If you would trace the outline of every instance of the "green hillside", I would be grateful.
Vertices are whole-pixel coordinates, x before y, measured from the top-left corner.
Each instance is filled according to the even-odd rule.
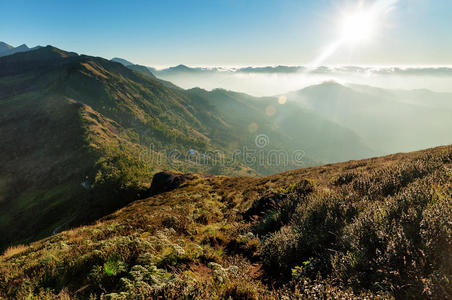
[[[189,148],[206,149],[206,141],[193,132],[206,130],[191,111],[198,111],[180,95],[166,88],[157,81],[152,81],[118,64],[101,59],[69,53],[50,47],[2,58],[0,62],[0,94],[2,108],[0,136],[3,142],[1,148],[1,216],[0,220],[1,248],[9,244],[47,236],[60,227],[93,220],[144,195],[155,170],[171,168],[163,158],[158,163],[142,159],[144,153],[151,158],[148,142],[162,149],[185,149]],[[204,115],[209,113],[201,110],[198,115]],[[144,130],[149,134],[140,135]],[[217,118],[212,115],[212,123]]]

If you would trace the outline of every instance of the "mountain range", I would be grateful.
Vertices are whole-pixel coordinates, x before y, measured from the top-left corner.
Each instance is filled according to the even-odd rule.
[[[46,236],[63,227],[90,221],[147,194],[152,174],[163,169],[191,172],[237,175],[268,174],[327,161],[341,161],[375,155],[352,131],[293,104],[280,105],[277,98],[258,98],[223,90],[206,91],[201,89],[184,90],[157,79],[146,70],[132,65],[127,67],[101,58],[82,55],[48,46],[36,50],[18,53],[0,58],[0,87],[1,123],[0,140],[5,141],[0,147],[1,208],[0,219],[1,247],[14,242],[27,241]],[[256,144],[257,137],[262,137],[264,144]],[[18,225],[11,228],[12,220]]]
[[[314,67],[306,66],[288,66],[284,65],[272,66],[256,66],[234,67],[195,67],[179,64],[179,65],[158,69],[153,67],[147,66],[155,75],[165,75],[180,73],[219,73],[223,72],[236,73],[287,73],[285,74],[308,72],[311,74],[327,74],[350,73],[364,74],[369,75],[373,74],[378,75],[414,75],[444,76],[448,77],[452,76],[452,68],[447,66],[431,67],[404,67],[400,66],[390,67],[352,66],[318,66]],[[111,60],[127,65],[133,65],[134,63],[122,58],[115,57]]]
[[[14,47],[4,42],[0,42],[0,57],[2,56],[6,56],[11,55],[15,53],[24,52],[32,50],[38,49],[42,46],[38,46],[31,48],[30,48],[25,44],[23,44],[17,47]]]
[[[362,85],[371,85],[386,89],[402,89],[409,90],[413,88],[452,93],[452,89],[449,83],[452,77],[452,68],[448,66],[327,66],[263,66],[227,67],[193,67],[185,65],[177,65],[177,66],[158,69],[151,67],[147,68],[158,78],[166,80],[184,88],[199,87],[210,90],[219,87],[230,90],[238,91],[257,96],[263,96],[283,94],[327,81],[335,81],[343,84],[352,83]]]
[[[412,151],[437,145],[445,145],[452,142],[452,136],[448,133],[452,125],[452,93],[434,92],[426,89],[410,90],[398,90],[378,88],[364,85],[350,84],[340,84],[334,81],[326,81],[320,84],[312,85],[300,90],[279,95],[283,97],[291,104],[296,103],[305,111],[315,114],[344,127],[352,131],[360,138],[361,142],[378,154],[387,154],[397,152]],[[217,68],[191,68],[184,65],[158,70],[147,68],[158,77],[168,79],[184,78],[194,84],[198,80],[209,80],[211,73],[225,73]],[[303,67],[293,67],[277,66],[279,67],[247,68],[236,69],[230,72],[252,72],[256,73],[277,72],[289,73],[302,71]],[[344,67],[336,70],[359,72],[365,72],[369,68],[355,67]],[[327,67],[319,67],[316,72],[329,72]],[[333,161],[324,156],[318,159],[324,162]],[[218,84],[222,84],[223,80],[217,80]],[[437,68],[438,73],[444,68]],[[200,75],[200,79],[193,79]],[[315,152],[319,153],[317,146]]]
[[[410,91],[382,89],[359,85],[342,85],[335,82],[326,82],[320,85],[311,86],[295,92],[285,94],[287,101],[297,103],[303,108],[320,115],[327,119],[352,130],[360,137],[365,144],[379,153],[391,153],[412,151],[437,145],[444,145],[452,143],[452,136],[449,129],[452,128],[452,93],[439,93],[426,90],[414,90]]]

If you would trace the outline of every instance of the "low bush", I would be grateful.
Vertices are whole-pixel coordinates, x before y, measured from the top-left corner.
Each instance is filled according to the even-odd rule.
[[[442,164],[443,158],[436,156],[426,155],[414,161],[375,169],[366,174],[350,176],[346,173],[330,183],[337,188],[326,191],[317,191],[307,196],[291,191],[278,208],[267,213],[254,227],[256,233],[266,232],[261,229],[266,228],[269,233],[261,237],[262,242],[258,252],[268,276],[282,284],[291,278],[297,281],[315,280],[319,276],[323,278],[334,278],[335,285],[353,289],[355,295],[369,291],[373,293],[385,293],[389,291],[398,298],[427,297],[438,299],[452,297],[452,221],[452,198],[451,177]]]

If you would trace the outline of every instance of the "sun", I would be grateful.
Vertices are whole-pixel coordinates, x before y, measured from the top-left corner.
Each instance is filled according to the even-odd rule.
[[[365,45],[365,47],[375,44],[382,35],[382,31],[392,27],[388,22],[387,16],[396,9],[396,5],[399,0],[373,0],[371,5],[363,0],[358,0],[355,6],[349,6],[342,8],[339,12],[338,19],[334,18],[335,22],[333,24],[336,38],[329,43],[317,57],[308,65],[307,72],[314,70],[340,49],[348,46],[353,54],[355,49]]]
[[[358,10],[343,15],[340,26],[340,32],[341,40],[347,43],[353,44],[365,42],[371,40],[377,28],[377,24],[376,19],[374,15],[371,11]]]

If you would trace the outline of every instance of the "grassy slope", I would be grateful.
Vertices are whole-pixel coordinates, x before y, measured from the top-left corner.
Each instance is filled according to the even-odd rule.
[[[0,150],[2,154],[0,166],[2,177],[9,182],[2,191],[1,214],[0,223],[2,244],[13,239],[21,239],[26,238],[26,232],[30,232],[38,228],[37,237],[42,237],[49,234],[52,226],[56,226],[54,216],[58,215],[62,219],[69,218],[78,207],[72,205],[68,205],[63,208],[61,204],[72,204],[67,202],[70,198],[83,193],[80,183],[82,179],[82,175],[90,161],[90,155],[84,150],[83,130],[81,123],[79,107],[62,99],[58,99],[33,91],[2,102],[2,110],[5,114],[1,119],[2,124],[0,133],[0,137],[3,142]],[[41,213],[36,216],[36,210]]]
[[[90,200],[92,196],[80,185],[86,176],[95,176],[97,159],[107,156],[105,147],[92,147],[90,135],[95,132],[87,130],[89,123],[87,111],[89,107],[68,98],[63,94],[56,92],[62,74],[53,70],[60,68],[58,59],[70,57],[75,55],[52,49],[43,49],[39,58],[29,53],[20,54],[2,59],[0,104],[2,109],[0,138],[3,142],[0,150],[2,154],[0,168],[3,180],[7,182],[1,191],[2,199],[1,203],[0,228],[1,236],[0,247],[4,247],[13,241],[17,242],[40,238],[50,235],[58,227],[75,219]],[[90,212],[92,216],[99,217],[99,211],[94,210]],[[106,145],[101,138],[95,138],[96,143]],[[107,128],[108,121],[100,125]],[[82,217],[88,218],[89,214]]]
[[[163,296],[169,298],[179,298],[183,295],[205,298],[279,298],[285,295],[293,298],[333,296],[347,298],[377,294],[385,298],[430,298],[437,299],[451,297],[452,261],[450,250],[452,243],[452,145],[423,151],[302,169],[261,178],[202,177],[198,175],[177,190],[135,202],[90,226],[76,228],[28,245],[9,249],[0,259],[0,296],[20,298],[33,295],[40,300],[55,295],[77,298],[106,294],[111,298]],[[263,196],[275,193],[283,199],[259,217],[244,220],[244,213]]]

